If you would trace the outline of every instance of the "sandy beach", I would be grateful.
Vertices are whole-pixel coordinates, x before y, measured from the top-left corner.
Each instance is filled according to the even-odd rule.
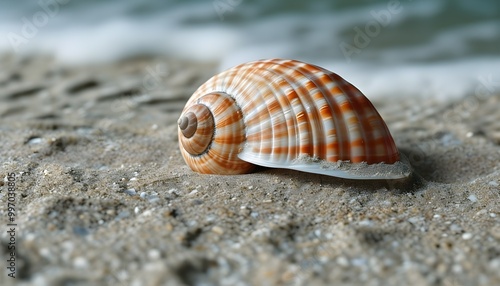
[[[1,285],[500,285],[500,95],[492,92],[484,82],[478,81],[475,93],[454,101],[402,97],[372,100],[388,126],[400,151],[408,157],[415,171],[410,178],[396,181],[356,181],[279,169],[259,169],[250,174],[233,176],[203,175],[192,172],[180,156],[177,138],[177,119],[185,103],[198,86],[215,74],[218,63],[192,62],[167,58],[138,58],[109,63],[67,66],[45,56],[19,57],[6,53],[0,56],[0,171],[3,178],[0,182],[1,252],[2,268]],[[15,236],[9,231],[8,188],[11,181],[15,182]],[[15,241],[15,278],[9,277],[10,242]]]

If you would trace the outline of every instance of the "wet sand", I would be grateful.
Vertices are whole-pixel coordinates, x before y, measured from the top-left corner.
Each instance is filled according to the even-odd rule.
[[[251,174],[232,176],[203,175],[192,172],[184,163],[178,149],[176,121],[184,104],[195,89],[215,73],[217,63],[200,63],[161,58],[143,58],[84,66],[65,66],[47,57],[19,58],[4,54],[0,58],[0,150],[2,235],[1,266],[9,257],[9,244],[7,200],[8,174],[14,172],[16,179],[16,279],[10,278],[4,265],[0,285],[394,285],[499,285],[500,279],[500,95],[486,92],[447,102],[414,98],[378,99],[373,102],[385,120],[401,152],[409,158],[415,172],[409,179],[394,181],[355,181],[285,170],[261,168]]]

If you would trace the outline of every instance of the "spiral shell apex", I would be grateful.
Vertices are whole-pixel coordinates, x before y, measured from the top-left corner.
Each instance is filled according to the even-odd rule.
[[[292,169],[307,172],[354,179],[395,179],[407,177],[410,172],[410,166],[400,155],[385,123],[370,101],[355,87],[336,74],[317,66],[294,60],[271,59],[252,62],[239,65],[214,76],[197,89],[188,101],[178,121],[178,131],[181,153],[186,163],[196,172],[212,174],[240,174],[249,172],[256,166]]]

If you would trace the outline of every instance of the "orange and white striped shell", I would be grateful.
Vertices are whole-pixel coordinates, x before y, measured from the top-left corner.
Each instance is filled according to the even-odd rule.
[[[178,122],[178,130],[180,149],[185,162],[196,172],[212,174],[240,174],[250,172],[256,165],[277,168],[284,168],[345,178],[360,179],[394,179],[407,177],[411,171],[409,165],[400,162],[400,155],[385,123],[370,101],[355,87],[336,74],[317,66],[294,60],[271,59],[252,62],[239,65],[214,76],[197,89],[185,106]]]

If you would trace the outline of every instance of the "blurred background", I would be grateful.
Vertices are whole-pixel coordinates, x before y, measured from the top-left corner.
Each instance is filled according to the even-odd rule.
[[[475,92],[480,87],[491,92],[500,88],[500,1],[496,0],[420,0],[328,1],[274,0],[162,0],[127,1],[121,0],[99,1],[42,0],[38,1],[3,1],[0,11],[0,53],[21,56],[36,54],[49,54],[66,64],[82,64],[120,60],[136,56],[163,56],[218,63],[221,70],[246,61],[274,57],[304,60],[327,68],[338,73],[356,85],[369,97],[386,96],[427,96],[439,99],[457,98]]]

